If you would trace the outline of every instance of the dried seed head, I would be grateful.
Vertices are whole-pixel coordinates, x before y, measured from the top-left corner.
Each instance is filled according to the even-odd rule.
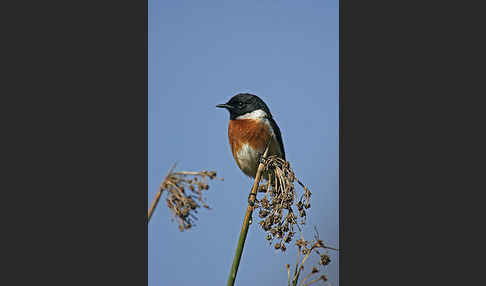
[[[278,231],[276,228],[271,229],[270,231],[272,235],[272,236],[276,236]]]
[[[297,207],[300,212],[303,208],[303,204],[300,200],[297,204]]]
[[[259,217],[261,218],[265,218],[268,214],[269,212],[267,210],[263,209],[262,208],[259,212]]]
[[[260,201],[261,203],[261,207],[265,209],[271,208],[270,207],[270,205],[268,200],[267,197],[265,197]]]
[[[331,262],[330,257],[330,256],[326,254],[322,254],[320,260],[319,264],[320,263],[322,265],[327,265]]]
[[[167,195],[166,202],[173,215],[173,219],[176,218],[179,224],[179,229],[183,231],[192,227],[193,225],[193,220],[198,218],[194,215],[197,213],[197,209],[201,207],[201,205],[205,208],[211,208],[206,204],[201,192],[210,188],[206,178],[215,178],[216,172],[213,171],[209,172],[205,171],[199,172],[171,172],[166,177],[162,183],[160,188],[163,190],[167,190]]]
[[[320,256],[319,264],[324,265],[328,265],[331,261],[329,255],[325,254],[320,254],[317,248],[330,248],[325,246],[321,239],[320,241],[317,229],[315,227],[316,235],[314,236],[314,240],[310,241],[306,240],[302,237],[295,242],[298,247],[300,256],[303,257],[301,261],[298,261],[296,267],[299,267],[299,272],[302,272],[304,268],[304,264],[307,259],[312,252],[314,252]],[[317,267],[313,266],[310,273],[305,277],[304,281],[312,274],[318,273],[320,271]],[[317,279],[327,281],[327,275],[322,275]],[[318,280],[314,280],[313,280],[303,285],[308,285],[312,284]],[[306,247],[311,244],[310,248]],[[305,282],[300,282],[302,283],[298,285],[301,285]],[[297,280],[293,282],[298,282]],[[290,269],[290,266],[287,268]]]
[[[297,240],[296,245],[299,247],[305,247],[307,245],[307,241],[306,241],[302,238],[301,238]]]
[[[289,223],[288,222],[286,223],[282,226],[282,231],[286,233],[287,232],[289,231]]]
[[[269,231],[271,229],[271,225],[265,222],[264,222],[262,227],[265,231]]]
[[[264,163],[265,171],[271,175],[266,178],[267,182],[263,184],[259,185],[259,190],[267,192],[261,200],[258,208],[260,208],[259,217],[264,221],[259,223],[263,230],[269,231],[274,238],[282,239],[281,245],[288,243],[292,240],[292,236],[287,235],[296,226],[300,229],[300,225],[305,224],[305,220],[306,214],[304,208],[310,208],[309,197],[310,199],[310,192],[296,177],[288,162],[276,156],[269,156]],[[298,195],[294,185],[294,181],[298,182],[300,186],[304,188],[304,194]],[[294,213],[298,211],[301,219],[298,221]],[[296,199],[300,196],[300,200]]]

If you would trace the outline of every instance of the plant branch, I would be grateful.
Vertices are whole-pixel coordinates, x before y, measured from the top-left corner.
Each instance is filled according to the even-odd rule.
[[[155,196],[153,201],[152,202],[151,206],[148,211],[148,217],[147,224],[148,224],[157,205],[160,199],[162,193],[164,189],[164,186],[168,176],[171,174],[176,165],[175,163],[169,170],[168,174],[164,180],[159,187],[159,189]]]
[[[249,202],[238,241],[238,242],[233,262],[231,267],[230,274],[228,279],[227,286],[233,286],[234,284],[241,257],[243,250],[249,226],[249,222],[251,218],[253,210],[253,207],[250,202],[254,204],[258,188],[261,178],[264,167],[262,160],[259,164],[253,185],[251,191],[249,198]],[[268,143],[262,158],[262,159],[266,159],[269,149],[269,144]]]
[[[301,251],[301,247],[299,245],[299,247],[295,269],[293,278],[292,283],[293,286],[297,285],[298,277],[300,272],[299,269],[299,264]]]

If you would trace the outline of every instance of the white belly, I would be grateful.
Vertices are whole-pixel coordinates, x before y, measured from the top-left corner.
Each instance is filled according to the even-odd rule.
[[[242,148],[240,150],[237,154],[237,156],[238,164],[241,170],[247,175],[251,177],[255,177],[258,165],[258,161],[259,159],[260,153],[255,150],[247,144],[243,144]]]
[[[252,148],[249,144],[243,144],[240,150],[237,154],[238,165],[243,172],[248,176],[255,178],[256,174],[259,163],[259,159],[265,150],[256,150]],[[275,155],[282,156],[279,145],[274,138],[271,145],[268,156]]]

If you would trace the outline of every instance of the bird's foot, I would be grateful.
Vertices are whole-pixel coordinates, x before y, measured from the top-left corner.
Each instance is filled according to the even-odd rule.
[[[258,155],[259,159],[259,161],[258,159],[259,164],[265,164],[266,162],[266,158],[264,158],[263,153],[259,153]]]

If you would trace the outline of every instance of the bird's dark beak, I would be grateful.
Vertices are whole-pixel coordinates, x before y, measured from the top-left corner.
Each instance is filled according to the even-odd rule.
[[[219,104],[215,106],[219,108],[233,109],[233,106],[226,104]]]

